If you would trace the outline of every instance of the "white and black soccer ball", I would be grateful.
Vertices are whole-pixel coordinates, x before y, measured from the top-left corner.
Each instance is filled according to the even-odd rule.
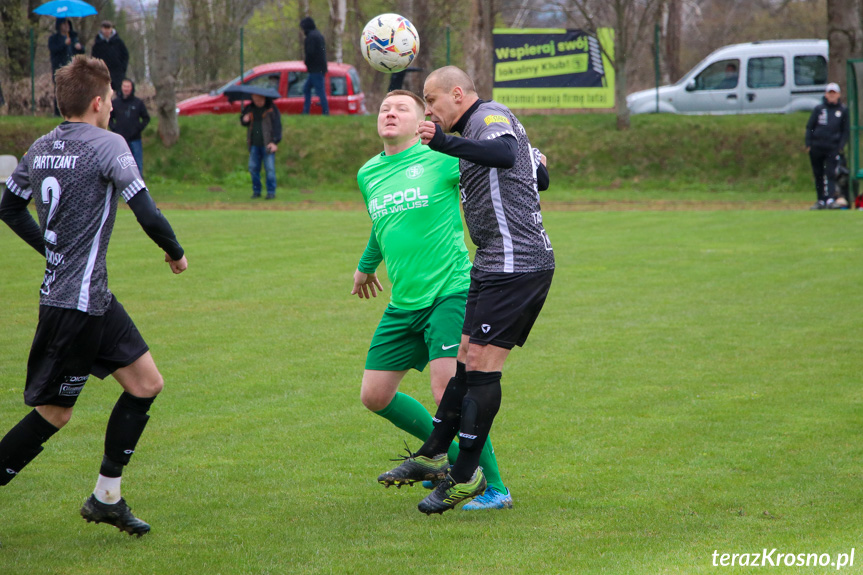
[[[374,69],[383,72],[400,72],[409,66],[417,55],[420,45],[419,35],[409,20],[397,14],[388,13],[379,15],[369,21],[362,32],[360,48],[364,58]]]

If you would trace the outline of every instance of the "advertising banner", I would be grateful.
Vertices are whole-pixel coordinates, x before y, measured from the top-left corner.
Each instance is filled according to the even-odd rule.
[[[511,108],[524,109],[534,108],[553,109],[614,108],[614,75],[613,64],[614,36],[612,28],[600,28],[595,37],[580,30],[552,29],[494,29],[494,74],[493,99]]]

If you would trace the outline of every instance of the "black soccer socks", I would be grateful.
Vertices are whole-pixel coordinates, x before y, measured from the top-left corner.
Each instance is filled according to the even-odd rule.
[[[451,470],[451,476],[457,483],[464,483],[470,480],[478,466],[482,451],[488,437],[494,418],[499,410],[501,402],[501,372],[487,372],[471,371],[466,373],[467,391],[462,402],[459,437],[459,455]]]
[[[34,409],[27,415],[0,440],[0,485],[6,485],[30,462],[43,450],[42,444],[59,430],[46,420]]]
[[[463,399],[468,390],[466,379],[466,367],[464,363],[457,362],[455,376],[451,378],[449,382],[433,419],[434,429],[426,442],[416,454],[431,457],[448,451],[449,447],[458,431]]]
[[[105,439],[105,452],[100,470],[100,474],[106,477],[120,477],[124,466],[128,464],[150,416],[147,413],[155,398],[139,398],[124,391],[116,403],[108,422]]]

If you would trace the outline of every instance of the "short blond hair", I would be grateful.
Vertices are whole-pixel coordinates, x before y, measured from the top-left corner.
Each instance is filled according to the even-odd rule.
[[[412,91],[399,89],[388,92],[384,97],[384,101],[389,98],[395,96],[407,96],[411,98],[417,105],[420,111],[420,116],[424,116],[425,107],[425,103],[423,99]]]

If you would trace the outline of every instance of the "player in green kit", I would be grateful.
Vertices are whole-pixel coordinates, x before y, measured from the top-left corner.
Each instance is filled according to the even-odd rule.
[[[358,183],[372,221],[370,238],[354,276],[353,294],[364,300],[375,296],[383,289],[375,271],[383,260],[392,284],[391,300],[372,338],[362,381],[361,401],[367,408],[424,442],[434,429],[432,415],[418,400],[397,391],[401,380],[411,368],[421,371],[429,364],[432,394],[437,405],[456,369],[456,359],[460,342],[471,267],[465,242],[459,204],[459,159],[433,151],[419,142],[418,127],[424,116],[424,102],[410,91],[397,90],[388,93],[381,105],[378,120],[378,132],[384,144],[384,152],[369,160],[358,172]],[[488,441],[482,454],[480,462],[488,482],[486,493],[462,508],[467,510],[512,508],[512,498],[501,479],[493,449]],[[414,483],[392,481],[381,475],[379,481],[388,486]],[[458,453],[458,446],[453,442],[449,454],[453,462]],[[443,479],[437,474],[429,474],[428,480]]]

